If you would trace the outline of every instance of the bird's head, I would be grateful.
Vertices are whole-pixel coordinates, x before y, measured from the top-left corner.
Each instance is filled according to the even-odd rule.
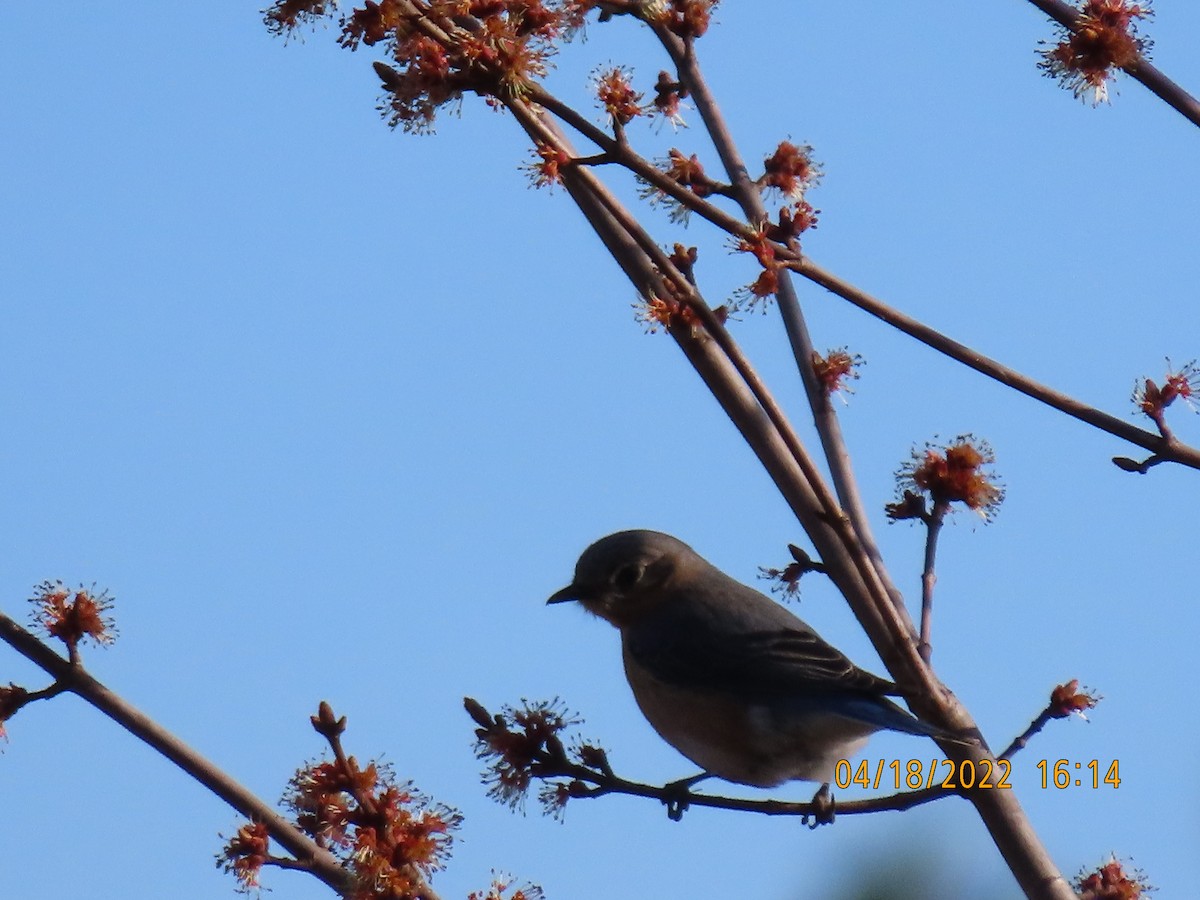
[[[577,601],[589,611],[619,628],[630,625],[668,599],[670,594],[665,590],[686,571],[690,562],[700,558],[686,544],[667,534],[645,530],[631,530],[616,533],[600,539],[585,550],[577,563],[573,581],[547,599],[548,604]]]

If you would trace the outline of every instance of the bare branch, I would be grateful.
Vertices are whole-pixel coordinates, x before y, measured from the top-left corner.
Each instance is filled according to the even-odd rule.
[[[985,375],[1087,424],[1188,467],[1200,469],[1200,450],[1141,429],[1129,422],[1111,415],[1042,384],[951,338],[931,327],[889,306],[871,295],[821,268],[808,259],[792,265],[796,271],[868,313],[940,352]]]

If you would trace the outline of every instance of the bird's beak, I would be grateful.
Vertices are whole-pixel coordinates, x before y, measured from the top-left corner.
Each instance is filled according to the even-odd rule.
[[[572,583],[551,595],[546,602],[548,604],[553,604],[574,601],[579,599],[579,592],[577,587]]]

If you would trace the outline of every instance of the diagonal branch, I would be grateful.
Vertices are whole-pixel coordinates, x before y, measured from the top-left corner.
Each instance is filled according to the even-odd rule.
[[[247,818],[265,824],[272,838],[294,855],[299,864],[334,890],[344,894],[351,888],[348,874],[332,855],[294,827],[275,810],[209,760],[102,684],[82,668],[61,657],[5,614],[0,613],[0,638],[52,676],[61,685],[87,702],[172,762]],[[431,893],[428,900],[436,900]]]
[[[1186,466],[1200,469],[1200,451],[1183,443],[1147,431],[1051,388],[996,361],[884,303],[871,295],[806,259],[793,266],[801,274],[868,313],[936,350],[993,379],[1085,423]]]

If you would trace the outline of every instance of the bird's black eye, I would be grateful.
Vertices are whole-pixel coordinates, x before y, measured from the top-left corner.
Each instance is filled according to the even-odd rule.
[[[624,591],[631,589],[641,579],[644,569],[640,564],[629,564],[618,569],[613,575],[612,582],[617,589]]]

